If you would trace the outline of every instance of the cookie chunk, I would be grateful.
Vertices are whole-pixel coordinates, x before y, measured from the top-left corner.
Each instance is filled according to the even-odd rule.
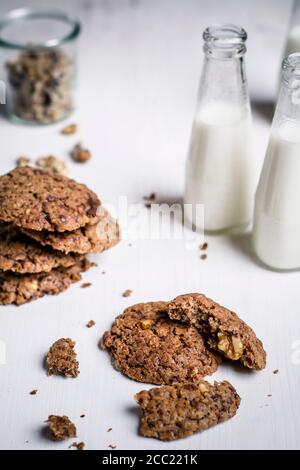
[[[77,254],[100,253],[113,247],[120,241],[120,229],[118,223],[107,211],[103,209],[95,224],[89,224],[81,228],[74,231],[60,233],[56,231],[52,232],[43,231],[23,230],[24,233],[44,246],[50,245],[54,249],[68,254],[72,252]]]
[[[68,255],[55,251],[50,248],[44,248],[21,233],[17,230],[9,227],[4,229],[0,229],[0,270],[21,273],[33,273],[48,272],[57,267],[63,267],[67,268],[79,262],[82,258],[82,256],[73,254],[68,254]]]
[[[261,342],[256,336],[253,330],[233,312],[201,294],[196,293],[179,296],[169,303],[168,308],[169,317],[174,320],[182,321],[195,326],[203,334],[211,348],[221,353],[229,359],[239,361],[245,366],[253,369],[260,370],[264,368],[266,364],[266,353]]]
[[[87,270],[91,267],[91,263],[85,259],[68,268],[58,268],[54,269],[48,273],[26,274],[9,273],[5,272],[0,272],[0,305],[5,305],[12,304],[21,305],[44,296],[45,295],[55,295],[67,289],[72,284],[81,280],[81,273]]]
[[[43,230],[63,232],[75,230],[82,226],[95,221],[96,213],[100,202],[96,194],[89,190],[86,186],[64,176],[25,166],[26,167],[18,167],[9,173],[0,177],[0,220],[7,222],[13,222],[16,226],[39,231]]]
[[[76,378],[79,374],[79,364],[77,360],[77,356],[75,350],[75,342],[68,338],[61,338],[54,343],[51,347],[47,355],[46,360],[48,372],[48,375],[59,374],[63,375],[69,378]]]
[[[50,415],[46,421],[51,432],[51,436],[53,440],[58,441],[62,441],[71,438],[75,438],[77,433],[76,427],[70,420],[67,416],[62,416]]]
[[[125,310],[115,321],[111,330],[105,333],[102,340],[101,346],[112,354],[114,367],[132,379],[142,382],[156,384],[171,384],[179,382],[199,382],[203,376],[211,374],[217,369],[220,359],[206,347],[203,338],[196,328],[169,319],[167,313],[167,304],[163,302],[155,302],[135,305]]]
[[[171,386],[164,386],[139,392],[135,397],[143,412],[143,416],[141,421],[140,430],[142,436],[156,438],[165,441],[170,441],[190,436],[197,432],[205,430],[219,423],[227,420],[231,418],[235,415],[240,404],[240,398],[233,386],[227,381],[211,384],[205,381],[203,381],[198,384],[188,383],[182,383]]]

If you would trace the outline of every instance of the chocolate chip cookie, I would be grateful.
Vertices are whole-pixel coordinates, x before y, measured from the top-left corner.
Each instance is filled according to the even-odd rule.
[[[99,253],[109,249],[116,245],[120,239],[120,229],[118,223],[105,209],[99,208],[101,215],[97,216],[97,223],[93,224],[89,224],[74,231],[66,232],[55,232],[27,230],[22,230],[24,233],[44,246],[50,246],[54,249],[66,253],[76,253],[80,254],[95,253]]]
[[[44,248],[34,241],[30,239],[8,224],[8,226],[0,228],[0,270],[5,271],[9,271],[19,273],[31,273],[48,272],[55,268],[60,267],[67,268],[77,263],[83,258],[79,255],[71,254],[67,255],[49,248]]]
[[[143,436],[155,438],[165,441],[170,441],[190,436],[197,432],[205,430],[219,423],[227,420],[231,418],[235,415],[240,404],[240,398],[233,386],[227,381],[211,384],[205,381],[203,381],[198,384],[190,383],[182,383],[171,386],[164,386],[139,392],[135,397],[143,412],[143,416],[141,420],[140,431]]]
[[[233,312],[201,294],[194,293],[178,296],[168,304],[168,314],[171,319],[184,322],[190,325],[194,325],[205,337],[209,346],[213,349],[221,353],[227,358],[235,361],[239,361],[245,366],[253,369],[260,370],[264,368],[266,364],[266,353],[261,342],[256,336],[253,330]]]
[[[96,194],[83,185],[65,176],[51,173],[38,169],[25,166],[18,167],[9,173],[0,177],[0,220],[13,223],[19,227],[39,231],[43,230],[63,232],[76,230],[84,225],[96,222],[96,213],[100,202]]]
[[[80,280],[82,278],[80,273],[87,270],[91,267],[91,263],[85,259],[68,268],[58,268],[54,269],[48,273],[26,274],[18,274],[14,273],[0,272],[0,305],[5,305],[12,304],[21,305],[44,296],[45,295],[55,295],[67,289],[72,284]]]
[[[47,422],[50,431],[52,439],[56,441],[62,441],[71,438],[75,438],[77,433],[76,426],[70,420],[67,416],[49,415]]]
[[[112,354],[114,367],[132,379],[142,382],[156,384],[171,384],[179,382],[199,382],[203,376],[211,374],[217,369],[221,359],[206,347],[202,336],[194,326],[189,326],[177,321],[171,321],[167,314],[167,303],[163,302],[137,304],[127,309],[115,321],[111,330],[105,333],[102,340],[101,346]]]

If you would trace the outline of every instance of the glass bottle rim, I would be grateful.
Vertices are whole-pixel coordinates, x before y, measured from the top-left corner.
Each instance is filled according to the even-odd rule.
[[[69,25],[71,30],[65,35],[39,43],[34,43],[33,46],[43,48],[53,48],[75,40],[79,36],[81,29],[81,24],[77,19],[73,18],[60,9],[44,7],[25,7],[23,8],[18,8],[10,11],[3,16],[0,21],[0,48],[13,49],[28,49],[28,47],[33,45],[26,43],[16,42],[10,41],[2,37],[2,32],[6,27],[15,23],[30,19],[45,19],[51,21],[59,21]]]
[[[205,42],[213,43],[215,46],[225,48],[231,48],[236,45],[242,45],[246,42],[247,38],[247,34],[245,30],[241,27],[231,24],[213,24],[205,29],[203,34],[203,38]]]

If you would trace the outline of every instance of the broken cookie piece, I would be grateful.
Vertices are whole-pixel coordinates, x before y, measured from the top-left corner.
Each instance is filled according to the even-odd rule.
[[[231,418],[235,415],[240,404],[240,398],[233,386],[227,381],[211,384],[203,380],[200,384],[186,383],[182,383],[171,386],[164,386],[139,392],[135,397],[143,412],[143,416],[141,420],[140,431],[143,436],[155,438],[165,441],[170,441],[190,436],[197,432],[202,431]]]
[[[168,313],[170,318],[193,325],[204,335],[209,346],[213,349],[221,353],[227,358],[235,361],[239,361],[245,366],[252,369],[260,370],[264,368],[266,364],[266,353],[261,342],[256,336],[253,330],[233,312],[201,294],[194,293],[178,296],[168,304]]]
[[[51,432],[51,436],[53,440],[58,441],[62,441],[71,438],[75,438],[77,433],[76,427],[70,420],[67,416],[62,416],[50,415],[46,421]]]
[[[79,374],[79,364],[77,360],[77,356],[74,348],[76,343],[69,338],[61,338],[54,343],[51,347],[47,356],[46,360],[48,371],[48,375],[59,374],[63,375],[69,378],[76,378]]]

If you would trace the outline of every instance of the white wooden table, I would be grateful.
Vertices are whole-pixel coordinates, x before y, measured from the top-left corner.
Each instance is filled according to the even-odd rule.
[[[183,241],[134,241],[130,247],[127,239],[113,250],[95,258],[100,265],[83,276],[93,286],[83,290],[77,284],[59,297],[48,297],[19,308],[11,306],[0,308],[0,341],[6,352],[6,363],[0,366],[0,449],[66,449],[69,443],[54,443],[42,437],[43,422],[49,414],[67,414],[78,426],[78,439],[85,441],[88,449],[108,449],[109,444],[117,445],[118,449],[281,449],[300,448],[300,352],[300,325],[299,273],[281,274],[265,270],[253,260],[248,235],[209,237],[208,259],[201,261],[197,250],[187,250]],[[119,196],[127,196],[130,201],[141,201],[144,195],[155,190],[160,200],[175,201],[182,198],[184,167],[202,60],[202,31],[211,22],[231,22],[241,24],[249,33],[247,64],[249,84],[254,105],[255,134],[253,164],[259,173],[269,133],[268,104],[274,99],[279,65],[288,22],[290,2],[275,0],[246,0],[242,2],[214,0],[72,0],[50,1],[44,3],[60,6],[80,16],[84,27],[80,43],[79,109],[73,119],[80,124],[80,136],[66,137],[59,135],[60,125],[38,128],[16,126],[1,118],[0,125],[1,158],[0,163],[1,174],[11,169],[15,158],[20,155],[38,156],[56,153],[68,162],[71,176],[88,184],[97,191],[105,203],[117,204]],[[243,399],[236,418],[201,434],[169,444],[140,437],[137,432],[138,420],[133,395],[147,386],[125,378],[111,367],[108,355],[97,348],[102,334],[124,308],[135,302],[170,299],[179,294],[194,291],[202,292],[239,312],[263,340],[268,354],[268,367],[261,373],[248,373],[227,365],[221,366],[214,378],[231,380]],[[79,378],[74,380],[47,376],[43,366],[43,359],[50,345],[61,336],[76,339],[81,371]],[[68,151],[80,138],[93,152],[93,160],[81,166],[69,162]],[[24,4],[24,0],[1,0],[0,12]],[[127,288],[133,289],[133,295],[125,300],[121,294]],[[89,319],[96,320],[96,327],[89,329],[85,326]],[[28,394],[35,387],[39,391],[35,397]],[[27,4],[41,4],[36,0]],[[271,372],[279,368],[277,376]]]

